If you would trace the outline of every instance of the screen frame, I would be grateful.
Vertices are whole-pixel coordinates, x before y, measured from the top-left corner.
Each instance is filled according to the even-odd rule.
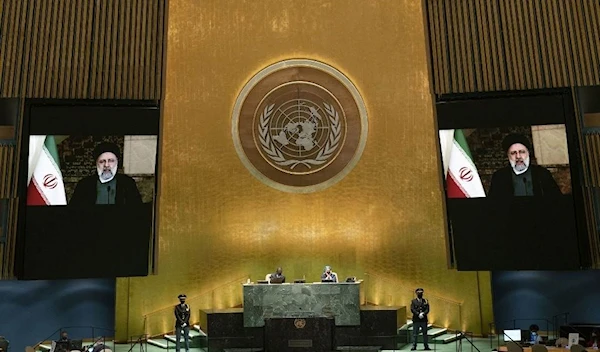
[[[523,339],[523,331],[520,329],[505,329],[507,330],[503,330],[503,334],[504,342],[521,342]],[[512,338],[517,336],[517,331],[518,333],[519,339],[517,340]],[[505,339],[508,335],[509,339]]]
[[[583,170],[581,169],[582,161],[578,119],[575,108],[573,90],[568,88],[519,91],[502,91],[437,95],[435,106],[436,112],[435,120],[438,156],[441,167],[440,173],[443,195],[443,205],[446,218],[446,227],[448,248],[447,253],[451,267],[461,270],[459,260],[456,256],[455,243],[452,232],[451,218],[448,205],[447,188],[441,151],[439,131],[444,129],[475,128],[491,128],[505,126],[530,126],[552,124],[564,124],[566,131],[572,194],[573,199],[577,244],[579,255],[580,269],[591,267],[591,260],[585,215],[585,206],[582,185]],[[516,116],[512,116],[517,123],[499,125],[496,118],[481,118],[480,109],[491,110],[491,116],[501,112],[485,105],[500,104],[508,100],[513,99],[514,106],[509,106],[505,108],[519,110],[520,106],[527,106],[533,103],[539,105],[541,100],[551,98],[555,100],[558,96],[563,102],[562,120],[549,121],[543,118],[541,113],[525,123],[519,123]],[[453,118],[446,117],[440,118],[440,113],[450,115],[460,111],[464,113],[459,119],[464,122],[449,121]],[[487,267],[480,270],[504,270],[491,266]],[[480,108],[474,109],[472,104],[481,104]],[[502,115],[505,120],[506,116]]]
[[[33,98],[24,100],[20,139],[20,156],[17,186],[20,197],[18,205],[17,232],[15,249],[14,274],[17,279],[38,279],[25,273],[26,248],[27,198],[27,185],[28,163],[30,136],[35,135],[56,135],[65,134],[63,128],[66,121],[84,115],[95,117],[110,110],[112,114],[108,118],[109,122],[119,121],[119,128],[132,133],[116,133],[110,128],[93,128],[83,123],[84,118],[79,117],[83,122],[77,126],[72,128],[79,128],[82,132],[72,133],[83,135],[157,135],[157,145],[155,165],[154,188],[152,211],[152,233],[149,239],[148,266],[145,276],[155,271],[157,256],[156,252],[158,237],[158,215],[160,187],[159,177],[162,148],[162,112],[160,100],[139,100],[85,99],[43,99]],[[155,125],[151,127],[139,122],[148,122],[150,117],[156,117]],[[33,116],[38,113],[45,116],[42,121],[32,121]],[[37,109],[48,109],[44,112],[38,112]],[[43,128],[45,133],[38,133]]]

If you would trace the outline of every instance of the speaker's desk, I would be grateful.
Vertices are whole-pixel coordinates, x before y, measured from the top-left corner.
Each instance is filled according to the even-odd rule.
[[[330,283],[276,284],[243,284],[244,327],[261,327],[265,325],[265,319],[274,318],[307,318],[316,317],[335,318],[335,326],[355,326],[360,325],[360,299],[361,281],[353,283]]]

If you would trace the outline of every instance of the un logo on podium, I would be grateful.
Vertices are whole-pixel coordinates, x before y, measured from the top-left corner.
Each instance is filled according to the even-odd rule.
[[[329,65],[311,60],[287,60],[270,66],[262,70],[245,85],[236,101],[232,118],[232,134],[237,153],[244,164],[254,176],[266,184],[281,191],[304,193],[321,190],[341,180],[357,164],[365,145],[368,126],[365,106],[358,91],[346,76]]]
[[[305,327],[306,325],[306,320],[304,319],[299,318],[294,320],[294,325],[297,329],[301,329]]]

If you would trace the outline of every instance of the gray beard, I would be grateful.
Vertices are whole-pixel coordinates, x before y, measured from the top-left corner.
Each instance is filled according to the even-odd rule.
[[[105,183],[110,181],[116,176],[117,170],[118,165],[115,165],[112,169],[104,168],[100,169],[102,168],[97,167],[97,172],[99,179],[101,183]]]
[[[523,164],[517,164],[514,166],[514,170],[518,172],[523,171],[525,171],[527,169],[527,165]]]
[[[101,173],[100,178],[103,180],[108,180],[112,178],[113,176],[113,174],[111,170],[106,170]]]
[[[530,162],[530,160],[528,156],[527,158],[523,159],[523,163],[518,163],[513,161],[509,159],[509,162],[512,168],[514,173],[517,175],[519,175],[523,173],[528,169]]]

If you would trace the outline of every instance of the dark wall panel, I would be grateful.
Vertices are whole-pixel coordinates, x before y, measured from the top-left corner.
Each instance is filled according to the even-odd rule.
[[[496,324],[498,329],[513,328],[513,319],[526,319],[517,322],[517,327],[527,329],[530,324],[535,323],[539,325],[542,330],[547,330],[544,321],[533,319],[547,319],[552,320],[552,316],[568,312],[570,322],[577,323],[595,323],[600,324],[600,312],[597,308],[597,293],[600,289],[600,271],[589,271],[544,271],[493,272],[492,277],[493,306]],[[559,320],[561,324],[565,321]]]
[[[115,315],[114,311],[115,301],[115,279],[88,279],[84,280],[34,281],[14,281],[8,280],[0,281],[0,314],[2,321],[0,328],[0,335],[5,336],[10,342],[11,351],[24,351],[25,346],[32,346],[46,338],[57,339],[57,335],[49,336],[56,330],[62,327],[77,326],[84,326],[104,328],[110,330],[93,329],[94,336],[114,336],[111,331],[114,327]],[[70,338],[92,338],[92,328],[68,328]]]

